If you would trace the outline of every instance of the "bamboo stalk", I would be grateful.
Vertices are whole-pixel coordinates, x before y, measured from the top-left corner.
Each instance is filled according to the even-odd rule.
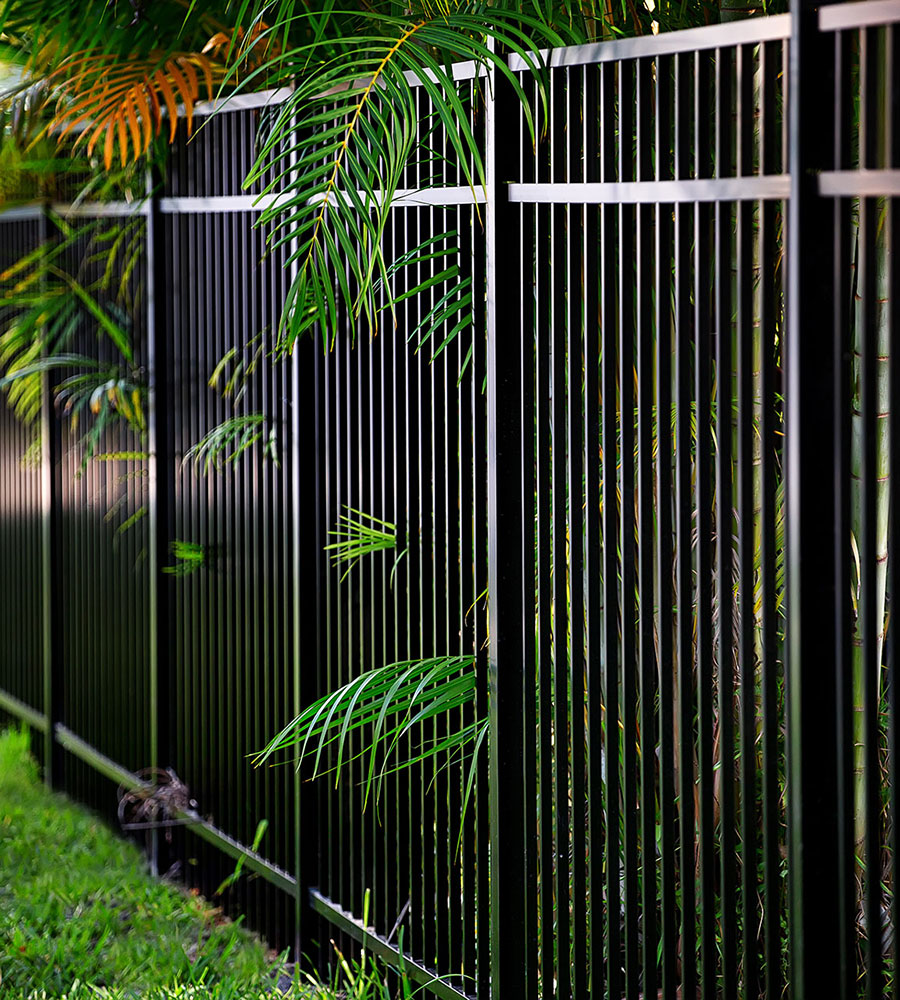
[[[887,583],[890,476],[888,459],[889,393],[889,332],[888,293],[889,255],[885,246],[883,225],[879,225],[875,243],[875,256],[877,301],[873,304],[876,334],[876,465],[874,482],[863,482],[862,457],[865,430],[861,413],[859,392],[861,357],[859,339],[864,304],[858,290],[854,297],[853,350],[853,384],[851,423],[851,529],[855,545],[856,577],[853,599],[856,611],[856,621],[852,637],[853,740],[854,836],[858,870],[866,833],[865,797],[866,793],[866,742],[864,706],[865,672],[862,623],[869,610],[860,582],[863,572],[858,544],[861,537],[863,500],[867,489],[875,490],[875,619],[877,623],[875,658],[878,672],[878,693],[880,701],[882,656],[885,633],[886,587]],[[855,221],[854,239],[858,247],[858,221]]]

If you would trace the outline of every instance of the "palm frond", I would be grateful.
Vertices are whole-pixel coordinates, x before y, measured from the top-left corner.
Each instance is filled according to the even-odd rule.
[[[392,291],[388,298],[392,308],[406,300],[415,298],[425,292],[437,288],[438,299],[408,335],[408,340],[416,344],[416,353],[430,346],[432,364],[463,330],[471,328],[474,320],[473,299],[473,279],[462,275],[461,260],[462,250],[456,230],[440,233],[425,240],[390,263],[385,271],[385,279],[378,279],[373,286],[375,294],[382,293],[386,279]],[[462,363],[458,375],[459,384],[471,359],[471,346]],[[424,269],[427,273],[423,279],[410,281],[407,274],[414,269],[419,273]],[[407,288],[397,291],[397,283],[404,278]],[[434,348],[434,341],[443,329],[444,334],[438,346]]]
[[[337,783],[344,767],[354,760],[367,758],[365,797],[366,804],[373,787],[379,787],[385,772],[408,767],[467,745],[477,751],[484,739],[484,722],[476,722],[438,742],[418,746],[405,758],[397,753],[401,742],[422,723],[474,702],[477,688],[474,656],[457,655],[396,662],[368,672],[312,704],[286,726],[253,760],[257,767],[281,751],[298,748],[293,759],[298,769],[307,758],[313,761],[312,777],[333,773]],[[364,731],[362,750],[351,751],[348,735]],[[383,758],[383,767],[378,769],[379,755]]]
[[[562,40],[540,20],[518,12],[514,19],[479,3],[466,2],[452,8],[424,10],[415,18],[393,17],[371,11],[357,13],[360,27],[352,50],[320,60],[322,44],[314,42],[285,53],[280,64],[285,72],[314,65],[271,121],[245,187],[267,178],[265,193],[281,196],[261,213],[259,223],[270,228],[270,247],[286,246],[294,275],[281,318],[280,341],[289,350],[298,337],[318,325],[327,346],[337,335],[343,314],[377,332],[381,312],[392,312],[397,299],[393,291],[397,269],[385,258],[384,237],[405,169],[419,148],[418,128],[419,106],[412,80],[417,80],[432,103],[434,126],[440,126],[461,165],[465,183],[473,189],[484,184],[484,169],[479,140],[447,60],[473,60],[506,76],[521,99],[529,127],[533,130],[530,107],[518,79],[498,52],[519,51],[542,80],[537,43],[556,44]],[[468,286],[453,282],[459,275],[444,267],[427,277],[418,291],[450,283],[442,307],[428,315],[416,335],[425,343],[457,313],[461,330],[472,315]],[[526,37],[522,25],[533,28],[538,42]]]
[[[92,419],[80,442],[83,469],[87,461],[94,456],[108,426],[122,419],[134,433],[142,434],[146,431],[145,410],[146,387],[135,375],[122,371],[121,366],[100,362],[82,355],[59,354],[36,358],[27,364],[11,366],[0,380],[0,388],[8,393],[8,403],[23,421],[33,423],[39,415],[44,391],[44,375],[64,369],[77,369],[76,373],[68,376],[52,388],[58,408],[69,419],[73,431],[77,430],[82,416],[88,411]]]
[[[205,566],[208,562],[209,554],[207,547],[203,545],[175,538],[170,544],[170,550],[175,561],[172,565],[161,568],[163,573],[178,577],[184,577],[192,574]]]
[[[148,507],[142,504],[138,509],[124,519],[117,527],[115,533],[115,538],[117,542],[132,528],[141,522],[148,515]]]
[[[397,548],[396,525],[346,505],[346,513],[339,515],[337,527],[328,533],[337,540],[325,546],[324,550],[331,553],[332,562],[335,567],[347,567],[341,578],[342,582],[358,562],[365,556],[380,551],[385,551]],[[395,561],[392,577],[397,564],[408,549],[404,549]]]
[[[219,392],[223,398],[230,398],[233,404],[237,404],[246,393],[251,378],[266,355],[266,345],[262,334],[251,338],[239,348],[233,346],[220,358],[208,380],[209,387]]]
[[[31,339],[41,339],[50,347],[67,339],[69,333],[54,322],[58,311],[64,318],[80,311],[97,333],[104,333],[126,361],[132,361],[132,345],[122,320],[129,321],[118,305],[127,299],[127,284],[141,257],[145,223],[140,219],[117,220],[114,224],[100,218],[75,226],[51,213],[49,217],[54,229],[49,238],[17,259],[0,274],[0,310],[9,310],[7,326],[16,325]]]
[[[76,146],[84,141],[89,156],[101,140],[105,168],[111,169],[116,149],[123,168],[131,157],[137,161],[148,150],[154,137],[160,133],[164,106],[169,116],[169,142],[174,141],[177,129],[179,104],[183,105],[188,136],[192,131],[194,107],[201,95],[201,78],[208,101],[214,97],[214,80],[223,76],[224,67],[218,66],[202,53],[152,53],[147,59],[133,59],[126,63],[112,55],[89,51],[68,56],[50,77],[49,82],[57,97],[55,110],[49,120],[47,130],[61,141],[73,130],[83,129],[76,139]]]
[[[81,16],[73,20],[70,12],[56,20],[40,12],[55,9],[55,0],[32,3],[19,0],[0,0],[0,28],[5,46],[24,67],[21,81],[0,97],[0,113],[26,101],[28,120],[42,123],[41,135],[64,142],[71,133],[77,136],[74,149],[83,148],[89,157],[99,148],[107,172],[117,159],[122,167],[147,155],[168,114],[168,141],[174,140],[181,111],[188,134],[192,131],[195,106],[202,96],[210,101],[229,70],[237,73],[255,69],[278,51],[261,21],[248,32],[238,25],[221,22],[212,0],[199,4],[173,0],[157,0],[151,20],[137,6],[86,0]]]
[[[199,441],[188,449],[184,456],[183,463],[193,462],[195,469],[207,476],[213,469],[220,470],[226,465],[234,463],[258,441],[265,439],[264,453],[278,465],[278,457],[276,429],[273,425],[266,434],[265,427],[268,418],[263,414],[257,413],[227,419],[212,429]]]
[[[8,404],[22,422],[32,426],[39,418],[45,391],[51,390],[60,409],[76,429],[83,414],[91,418],[81,442],[84,462],[98,450],[106,428],[120,420],[139,436],[145,432],[146,385],[142,373],[134,369],[129,315],[119,304],[124,294],[119,272],[130,273],[136,264],[139,222],[126,222],[114,233],[99,219],[77,228],[54,216],[55,236],[15,261],[0,276],[0,373],[0,388],[6,392]],[[119,359],[106,361],[71,352],[68,348],[78,334],[104,337],[111,345]],[[65,371],[72,372],[53,386],[49,377]],[[100,270],[100,276],[91,280],[87,275]]]

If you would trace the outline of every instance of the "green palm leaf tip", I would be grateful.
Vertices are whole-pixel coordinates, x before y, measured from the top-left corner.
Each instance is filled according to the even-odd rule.
[[[336,567],[345,566],[346,568],[340,579],[344,580],[353,568],[365,555],[397,548],[396,525],[351,507],[345,506],[347,513],[339,515],[337,527],[328,534],[337,540],[325,546],[324,550],[331,553],[332,564]],[[394,569],[399,560],[406,553],[406,549],[396,558]]]
[[[185,452],[182,465],[193,462],[195,469],[207,476],[213,469],[220,470],[227,464],[233,464],[257,442],[263,439],[267,420],[266,415],[257,413],[228,419],[213,428],[202,438]],[[266,437],[265,452],[278,466],[277,437],[273,426]]]
[[[483,740],[482,724],[477,722],[441,740],[420,744],[405,757],[397,757],[388,769],[388,759],[397,754],[401,741],[419,725],[440,715],[473,703],[476,695],[475,657],[469,654],[400,661],[368,672],[315,702],[284,727],[253,760],[257,766],[284,750],[299,748],[293,759],[298,768],[310,758],[313,762],[313,778],[333,772],[336,784],[345,766],[358,759],[367,760],[365,783],[365,805],[374,786],[379,790],[384,774],[475,744],[476,750]],[[349,734],[365,730],[360,749],[353,752],[347,742]],[[376,767],[380,752],[384,759],[382,768]],[[466,788],[471,789],[471,775]]]
[[[163,573],[178,577],[188,576],[206,565],[209,553],[207,547],[201,544],[174,538],[170,544],[170,550],[173,557],[176,561],[173,565],[161,568]]]

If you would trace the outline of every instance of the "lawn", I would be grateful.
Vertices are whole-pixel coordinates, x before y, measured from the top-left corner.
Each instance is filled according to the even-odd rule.
[[[274,957],[261,942],[202,899],[151,877],[140,853],[88,811],[51,792],[40,782],[37,765],[28,753],[27,735],[11,730],[0,734],[0,994],[6,1000],[54,998],[198,997],[241,998],[282,995],[275,990]]]

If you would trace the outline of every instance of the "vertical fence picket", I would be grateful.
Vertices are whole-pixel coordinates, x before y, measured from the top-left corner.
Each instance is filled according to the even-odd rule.
[[[889,427],[889,467],[892,473],[891,496],[891,528],[888,558],[890,570],[889,584],[893,594],[900,583],[900,517],[898,513],[900,494],[897,472],[900,468],[900,199],[892,196],[887,203],[888,245],[889,249],[888,292],[890,299],[889,323],[889,346],[892,359],[889,368],[891,411]],[[900,739],[900,700],[897,643],[892,642],[888,651],[889,720],[888,747],[890,766],[889,778],[892,794],[890,849],[893,862],[891,880],[893,896],[889,919],[894,931],[891,955],[893,962],[893,987],[892,1000],[900,1000],[900,861]],[[888,51],[886,81],[886,105],[889,110],[900,107],[900,41],[897,25],[888,28]],[[900,168],[900,129],[894,116],[890,115],[886,147],[888,168]]]
[[[515,164],[508,154],[508,140],[516,138],[516,99],[507,82],[496,72],[492,80],[493,96],[489,102],[486,140],[487,198],[486,214],[487,316],[487,455],[489,651],[490,676],[491,996],[527,996],[527,972],[523,960],[525,941],[525,804],[523,800],[524,695],[523,648],[527,623],[523,622],[522,607],[526,582],[525,567],[531,563],[531,554],[523,552],[522,522],[526,500],[521,494],[522,432],[528,423],[521,409],[523,333],[517,312],[517,263],[513,255],[502,252],[501,243],[514,238],[518,212],[508,199],[508,181]]]
[[[851,401],[850,305],[852,297],[849,236],[851,225],[851,199],[835,199],[833,214],[834,295],[833,302],[833,354],[836,412],[841,415],[835,419],[836,449],[834,466],[835,526],[833,555],[836,579],[840,581],[849,579],[851,517],[848,485],[850,476],[850,430],[848,418]],[[839,858],[836,876],[839,908],[839,945],[840,965],[838,987],[840,1000],[850,1000],[857,978],[853,928],[849,915],[852,909],[854,879],[852,761],[852,678],[849,669],[839,673],[836,679],[836,733],[838,748],[836,795]],[[850,129],[850,48],[845,37],[839,33],[835,38],[835,130],[832,164],[836,170],[849,168]],[[835,644],[840,661],[847,663],[851,661],[850,589],[838,585],[835,590]]]
[[[160,175],[155,171],[148,171],[147,180],[148,209],[145,240],[146,284],[147,392],[147,492],[148,630],[149,766],[155,768],[170,766],[169,711],[163,708],[163,698],[170,696],[172,688],[168,679],[171,657],[169,644],[168,591],[166,578],[162,571],[166,563],[171,529],[169,520],[172,459],[169,450],[168,422],[172,407],[169,385],[170,373],[167,358],[166,260],[163,221],[158,210]],[[158,833],[154,830],[151,864],[158,870]]]
[[[714,745],[712,597],[712,432],[713,426],[711,393],[712,377],[711,351],[712,283],[720,274],[712,275],[712,208],[705,203],[694,206],[694,347],[696,418],[695,498],[697,539],[696,550],[697,606],[696,619],[697,741],[699,805],[697,818],[700,937],[699,980],[704,998],[715,996],[716,968],[716,939],[714,812]],[[696,58],[696,75],[694,95],[695,148],[695,176],[702,178],[711,174],[709,91],[711,83],[711,60],[707,53],[699,53]]]

